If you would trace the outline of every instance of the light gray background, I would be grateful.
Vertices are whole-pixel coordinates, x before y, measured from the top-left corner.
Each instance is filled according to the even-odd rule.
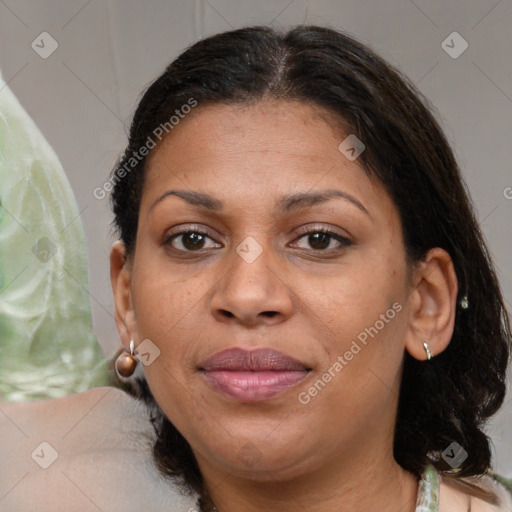
[[[94,188],[102,185],[125,144],[128,125],[141,92],[185,46],[214,33],[251,24],[286,26],[307,22],[343,29],[370,45],[389,61],[401,68],[438,108],[441,121],[464,172],[499,271],[508,304],[512,302],[512,243],[510,233],[512,202],[506,195],[512,196],[511,150],[512,114],[512,0],[506,0],[315,0],[268,0],[264,1],[214,0],[48,0],[2,0],[0,4],[0,66],[5,80],[48,139],[60,158],[76,195],[87,237],[89,269],[89,282],[94,330],[107,356],[120,345],[113,319],[113,306],[109,280],[108,253],[113,240],[110,229],[111,216],[107,200],[96,200],[93,195]],[[509,392],[506,406],[488,429],[496,446],[496,468],[504,474],[512,476],[512,399]],[[48,59],[42,59],[31,47],[31,43],[45,30],[58,42],[58,48]],[[451,58],[440,45],[455,30],[469,43],[468,49],[457,59]]]

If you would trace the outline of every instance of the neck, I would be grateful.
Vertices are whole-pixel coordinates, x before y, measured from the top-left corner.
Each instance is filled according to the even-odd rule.
[[[213,479],[208,476],[213,474],[202,464],[202,471],[213,501],[219,512],[255,512],[263,510],[270,512],[278,511],[303,512],[308,509],[317,512],[356,512],[377,509],[381,512],[415,512],[418,482],[416,477],[399,466],[394,460],[391,454],[364,454],[369,457],[362,457],[359,450],[340,457],[325,464],[314,472],[309,471],[289,479],[280,479],[279,474],[264,470],[258,477],[250,479],[236,476],[227,472],[223,475],[216,471]]]

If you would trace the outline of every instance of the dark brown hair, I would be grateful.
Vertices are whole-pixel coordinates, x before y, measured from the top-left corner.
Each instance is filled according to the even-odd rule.
[[[137,232],[139,207],[144,184],[146,158],[142,158],[121,180],[118,173],[161,124],[168,122],[173,113],[193,97],[199,106],[215,103],[251,103],[267,98],[308,102],[325,108],[338,117],[367,147],[358,160],[367,175],[383,184],[399,210],[407,254],[411,264],[421,261],[429,249],[440,246],[451,254],[459,284],[459,293],[453,337],[447,349],[427,364],[416,360],[406,353],[395,431],[394,457],[402,467],[418,476],[429,463],[443,473],[451,469],[440,455],[454,441],[468,452],[468,458],[460,465],[457,477],[479,475],[488,471],[490,464],[489,440],[483,432],[484,422],[500,408],[505,395],[505,377],[510,351],[510,326],[495,272],[462,177],[452,151],[434,115],[435,110],[407,78],[368,48],[345,34],[329,28],[314,26],[300,26],[286,32],[267,27],[249,27],[219,34],[199,41],[184,51],[145,92],[135,112],[126,150],[113,171],[115,186],[111,197],[116,226],[130,258],[133,254]],[[203,480],[189,444],[164,415],[145,384],[141,382],[144,397],[152,411],[154,425],[158,435],[153,455],[162,472],[184,482],[201,496],[199,503],[204,511],[211,506]],[[468,296],[469,308],[462,308],[459,301]]]

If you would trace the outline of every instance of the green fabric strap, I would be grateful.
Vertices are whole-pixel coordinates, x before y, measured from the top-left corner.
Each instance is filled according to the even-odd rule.
[[[494,473],[491,473],[492,478],[497,482],[503,485],[510,493],[512,496],[512,481]]]
[[[429,465],[425,469],[422,475],[419,483],[417,504],[415,512],[437,512],[439,507],[440,476],[433,466]]]

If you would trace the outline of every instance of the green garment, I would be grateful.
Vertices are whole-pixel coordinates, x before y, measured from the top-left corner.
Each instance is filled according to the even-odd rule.
[[[433,466],[427,466],[422,475],[419,485],[417,506],[414,512],[438,512],[439,504],[440,479],[439,475]]]
[[[77,204],[63,169],[56,155],[35,124],[0,77],[0,395],[4,401],[21,401],[54,398],[85,390],[92,387],[111,384],[111,372],[93,333],[88,292],[85,238]]]
[[[417,503],[415,512],[438,512],[439,508],[440,476],[436,469],[432,465],[427,466],[422,475],[419,485]],[[489,473],[491,478],[506,489],[512,494],[512,482],[500,476],[493,473]]]

